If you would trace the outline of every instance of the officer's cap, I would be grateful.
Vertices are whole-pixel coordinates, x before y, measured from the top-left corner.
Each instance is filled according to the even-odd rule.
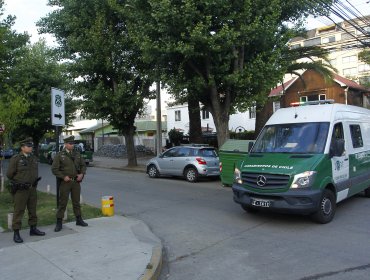
[[[66,136],[64,139],[64,143],[73,143],[74,145],[75,140],[73,135],[71,136]]]
[[[22,146],[33,147],[33,139],[31,137],[27,137],[27,138],[21,141],[20,140],[20,145]]]

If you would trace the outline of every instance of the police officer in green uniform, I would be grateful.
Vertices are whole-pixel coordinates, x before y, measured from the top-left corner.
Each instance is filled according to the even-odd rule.
[[[10,159],[9,166],[7,170],[7,176],[11,182],[11,191],[13,195],[14,203],[14,211],[13,215],[12,228],[14,231],[13,241],[17,243],[22,243],[23,241],[19,233],[21,227],[21,223],[26,207],[28,210],[28,223],[30,226],[30,235],[42,236],[46,233],[41,231],[36,227],[37,223],[36,207],[37,203],[37,183],[41,177],[38,177],[38,162],[36,157],[32,154],[33,148],[33,143],[32,138],[27,138],[20,142],[21,150],[19,154],[15,155]]]
[[[86,165],[84,159],[76,149],[74,149],[74,136],[69,136],[64,139],[64,149],[55,156],[52,166],[52,173],[56,176],[60,183],[60,194],[58,211],[56,215],[57,221],[56,226],[54,231],[57,232],[62,229],[62,220],[67,206],[69,195],[70,193],[72,202],[74,215],[76,216],[76,225],[81,226],[88,226],[87,222],[84,222],[81,216],[80,198],[81,188],[80,184],[86,172]]]

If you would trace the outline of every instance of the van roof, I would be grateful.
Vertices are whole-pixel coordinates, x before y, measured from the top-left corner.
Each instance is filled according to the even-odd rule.
[[[339,104],[322,104],[318,105],[311,105],[295,107],[282,108],[276,111],[270,118],[265,125],[288,123],[294,123],[317,122],[331,122],[337,118],[344,119],[348,118],[353,120],[368,119],[370,118],[370,110],[361,107],[349,105]]]

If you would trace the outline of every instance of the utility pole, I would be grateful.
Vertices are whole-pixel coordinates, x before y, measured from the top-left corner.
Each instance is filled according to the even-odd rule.
[[[0,192],[4,192],[5,187],[4,182],[3,165],[4,153],[5,152],[3,148],[4,148],[3,141],[4,126],[1,123],[0,126],[0,150],[2,150],[3,154],[1,155],[0,156],[0,188]]]
[[[161,154],[162,150],[162,129],[161,110],[161,106],[160,87],[160,81],[157,81],[156,84],[156,106],[157,130],[156,132],[157,136],[157,142],[156,140],[157,146],[156,153],[157,155]]]

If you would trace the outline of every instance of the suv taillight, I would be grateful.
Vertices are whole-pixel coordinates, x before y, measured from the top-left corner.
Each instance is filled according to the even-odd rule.
[[[197,157],[196,159],[199,164],[202,165],[206,165],[207,164],[205,160],[203,158]]]

